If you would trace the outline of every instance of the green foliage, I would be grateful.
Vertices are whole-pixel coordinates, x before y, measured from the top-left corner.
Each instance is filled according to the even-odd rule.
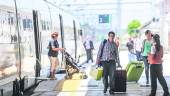
[[[128,30],[127,30],[129,35],[132,36],[136,35],[137,34],[136,30],[141,26],[141,24],[139,20],[132,20],[128,25]]]

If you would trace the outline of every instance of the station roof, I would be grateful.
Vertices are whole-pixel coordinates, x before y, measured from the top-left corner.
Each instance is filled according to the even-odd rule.
[[[100,11],[98,10],[102,11],[111,10],[113,11],[118,9],[116,8],[120,5],[134,5],[139,4],[141,5],[146,4],[144,5],[148,4],[150,5],[152,0],[46,0],[53,3],[62,8],[66,10],[70,10],[68,11],[79,13],[81,11],[89,13],[87,12],[91,11],[89,12],[94,11]]]

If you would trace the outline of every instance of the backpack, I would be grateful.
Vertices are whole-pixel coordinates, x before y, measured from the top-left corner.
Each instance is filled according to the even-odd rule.
[[[102,49],[101,47],[101,51],[100,58],[101,58],[103,54],[103,50],[105,45],[107,41],[108,40],[104,39]]]

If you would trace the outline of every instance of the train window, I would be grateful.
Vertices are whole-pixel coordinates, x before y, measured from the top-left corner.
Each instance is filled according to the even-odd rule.
[[[45,30],[47,30],[47,22],[45,20],[44,24],[45,26]]]
[[[29,19],[28,18],[27,28],[31,28],[32,26],[32,21]]]
[[[43,30],[45,30],[45,25],[43,20],[41,20],[42,31]]]
[[[23,27],[25,31],[26,29],[26,19],[23,19]]]
[[[47,22],[47,30],[50,30],[50,22]]]
[[[44,22],[44,30],[47,30],[47,25],[45,21]]]
[[[78,32],[81,37],[83,34],[82,30],[80,29],[79,28]]]
[[[50,22],[48,21],[44,21],[42,19],[41,23],[42,29],[43,30],[45,31],[50,30]]]
[[[22,22],[23,22],[23,26],[24,30],[29,30],[33,28],[32,22],[33,23],[31,19],[23,19]]]
[[[16,43],[16,38],[13,38],[13,37],[16,33],[15,18],[15,13],[7,11],[1,10],[0,11],[0,26],[1,24],[0,29],[1,29],[0,34],[0,43]]]
[[[8,23],[9,25],[13,25],[14,24],[13,17],[8,17]]]

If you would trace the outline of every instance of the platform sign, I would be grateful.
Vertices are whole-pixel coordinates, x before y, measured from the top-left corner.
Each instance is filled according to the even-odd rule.
[[[109,14],[101,14],[103,15],[99,15],[99,23],[109,23]]]

